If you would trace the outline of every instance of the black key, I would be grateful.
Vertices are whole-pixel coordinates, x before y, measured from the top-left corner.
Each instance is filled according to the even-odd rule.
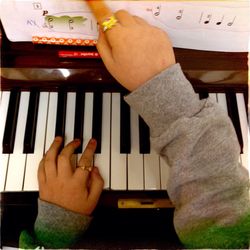
[[[243,153],[243,142],[241,129],[239,117],[238,111],[237,104],[236,94],[232,91],[228,91],[227,93],[226,91],[226,97],[228,112],[228,114],[231,119],[233,124],[238,138],[239,144],[241,148],[241,153]]]
[[[18,116],[19,107],[20,97],[20,91],[14,90],[12,90],[10,96],[8,109],[4,132],[2,146],[3,144],[3,153],[9,153],[7,154],[13,153],[15,139],[17,122]]]
[[[209,93],[206,91],[201,91],[200,93],[199,91],[199,96],[200,100],[205,99],[209,97]]]
[[[93,108],[93,114],[92,133],[92,138],[96,139],[97,143],[97,147],[95,153],[101,153],[101,146],[102,128],[102,99],[103,101],[102,93],[100,92],[96,92],[94,93]]]
[[[58,93],[57,111],[56,124],[55,132],[55,136],[62,136],[64,139],[65,132],[66,114],[67,96],[67,92],[63,90],[60,90]]]
[[[246,91],[243,93],[245,106],[246,110],[247,118],[248,118],[248,91]],[[248,119],[246,120],[249,121]]]
[[[27,118],[26,126],[25,130],[24,143],[23,153],[34,153],[35,138],[36,134],[37,120],[38,115],[39,99],[40,94],[39,91],[35,90],[33,91],[31,91],[30,95],[28,111]]]
[[[122,96],[121,95],[120,108],[120,153],[123,154],[123,153],[127,154],[131,153],[131,128],[130,113],[130,109],[129,105],[125,102]]]
[[[81,142],[83,141],[83,137],[84,119],[84,114],[85,98],[85,94],[84,92],[79,90],[76,94],[76,99],[75,114],[75,118],[74,135],[74,139],[80,139],[81,141]],[[82,143],[81,144],[75,151],[75,153],[79,154],[82,153],[83,149],[82,147]]]
[[[150,131],[148,126],[140,116],[139,117],[139,137],[140,153],[143,154],[149,154],[150,152]]]

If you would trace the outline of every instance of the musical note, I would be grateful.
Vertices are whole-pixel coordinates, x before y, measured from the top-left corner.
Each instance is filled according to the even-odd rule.
[[[236,18],[236,15],[231,22],[227,23],[228,26],[232,26]]]
[[[223,15],[221,20],[218,22],[216,22],[216,25],[221,25],[224,19],[224,15]]]
[[[49,27],[49,28],[53,28],[53,25],[51,23],[53,22],[54,18],[52,17],[48,17],[47,19]]]
[[[204,20],[204,24],[209,24],[210,20],[211,22],[212,15],[211,14],[207,15],[207,17],[208,18],[205,22]]]
[[[69,25],[69,29],[72,30],[75,28],[71,25],[75,22],[74,21],[71,17],[68,21]]]
[[[183,14],[184,10],[179,10],[178,14],[179,13],[181,14],[175,17],[177,18],[175,19],[180,20],[181,19]]]
[[[159,16],[161,11],[161,7],[159,4],[156,8],[156,9],[153,14],[155,16]]]

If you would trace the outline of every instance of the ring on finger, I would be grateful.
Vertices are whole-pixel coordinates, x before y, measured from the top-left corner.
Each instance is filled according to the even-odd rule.
[[[101,25],[102,25],[103,31],[104,32],[111,29],[112,28],[118,23],[118,21],[114,15],[113,15],[109,17],[104,21],[103,21]]]
[[[90,172],[92,171],[93,167],[94,166],[88,165],[85,165],[81,166],[77,166],[84,171],[86,170]]]

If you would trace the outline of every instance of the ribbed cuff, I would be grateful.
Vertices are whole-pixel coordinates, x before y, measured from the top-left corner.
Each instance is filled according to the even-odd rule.
[[[48,248],[64,248],[70,246],[78,240],[88,227],[91,221],[91,217],[72,212],[65,209],[56,205],[38,199],[38,215],[35,224],[34,228],[35,232],[35,236],[38,242],[42,245]]]

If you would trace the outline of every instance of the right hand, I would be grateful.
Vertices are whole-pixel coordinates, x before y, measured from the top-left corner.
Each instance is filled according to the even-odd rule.
[[[167,34],[162,30],[147,23],[146,21],[139,17],[130,15],[126,10],[119,10],[114,14],[118,21],[116,25],[104,33],[101,26],[97,46],[98,50],[107,69],[119,83],[129,90],[132,91],[162,71],[175,63],[175,58],[172,46]],[[89,0],[87,2],[100,25],[104,20],[113,15],[112,11],[106,6],[102,0],[95,1]]]

